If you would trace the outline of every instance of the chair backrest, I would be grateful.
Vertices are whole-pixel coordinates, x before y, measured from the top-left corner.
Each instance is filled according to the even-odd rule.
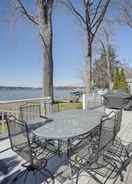
[[[41,114],[41,108],[40,104],[26,104],[22,106],[20,106],[20,118],[19,119],[26,122],[34,120],[40,118]]]
[[[115,133],[116,119],[116,115],[115,113],[111,116],[108,115],[103,118],[102,117],[102,122],[100,136],[99,151],[100,153],[102,149],[102,151],[103,151],[109,148],[109,145],[110,147],[113,143],[115,138]]]
[[[116,120],[115,131],[115,137],[117,135],[121,128],[122,116],[123,110],[121,109],[117,112],[116,116]]]
[[[29,162],[31,163],[29,164],[33,164],[32,152],[31,147],[29,135],[29,132],[28,127],[26,123],[16,119],[15,117],[11,115],[11,116],[7,118],[7,122],[8,132],[10,142],[12,150],[16,152],[19,155],[25,160]]]
[[[50,102],[46,102],[43,104],[26,104],[22,106],[20,106],[20,115],[19,119],[26,122],[34,120],[38,120],[41,116],[47,116],[51,113],[60,111],[59,110],[59,103],[53,104]]]
[[[114,113],[113,115],[109,117],[109,115],[106,116],[102,118],[101,123],[90,132],[86,135],[79,137],[80,139],[81,137],[81,143],[80,141],[77,145],[78,146],[76,151],[75,149],[75,155],[73,159],[78,163],[79,162],[80,164],[87,163],[87,167],[92,166],[92,164],[95,168],[97,162],[103,165],[104,164],[106,165],[106,163],[104,163],[104,150],[105,151],[113,144],[115,136],[115,128],[116,118],[116,114]],[[76,148],[76,144],[75,147]]]
[[[90,158],[89,156],[90,160],[90,164],[94,164],[95,162],[96,161],[101,159],[101,163],[103,161],[102,159],[104,151],[108,149],[113,143],[115,135],[115,128],[116,116],[114,113],[114,115],[110,117],[108,116],[103,117],[101,121],[100,126],[93,131],[92,134],[92,140],[91,138],[92,146],[92,150]]]
[[[94,164],[98,159],[99,144],[100,132],[100,125],[99,125],[93,129],[92,130],[92,131],[85,133],[87,134],[81,135],[79,136],[74,139],[73,138],[72,144],[71,155],[73,155],[74,159],[78,162],[80,159],[78,161],[77,157],[79,156],[81,159],[81,160],[85,162],[87,161],[87,165],[89,164],[90,166],[93,162]]]

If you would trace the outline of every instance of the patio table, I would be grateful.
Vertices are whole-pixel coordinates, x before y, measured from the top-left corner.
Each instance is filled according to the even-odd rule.
[[[41,138],[50,139],[69,139],[77,136],[82,135],[88,132],[92,131],[92,129],[93,129],[100,124],[101,117],[106,114],[104,112],[100,112],[89,110],[86,111],[82,110],[68,110],[66,111],[58,112],[51,114],[45,122],[46,122],[43,126],[33,131],[35,135]]]
[[[89,110],[83,111],[85,110],[66,110],[68,111],[58,112],[51,114],[50,115],[46,121],[46,122],[42,127],[38,128],[32,132],[36,135],[34,136],[36,136],[42,139],[58,140],[63,140],[67,142],[67,151],[66,149],[67,155],[67,161],[69,161],[70,155],[70,140],[73,138],[92,132],[96,127],[100,127],[101,123],[101,119],[105,114],[104,112],[100,112]],[[70,168],[70,164],[68,164],[69,170]]]

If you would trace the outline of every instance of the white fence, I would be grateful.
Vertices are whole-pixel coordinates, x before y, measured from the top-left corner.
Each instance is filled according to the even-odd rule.
[[[83,94],[83,107],[84,111],[86,109],[93,109],[99,107],[103,105],[103,97],[100,95],[96,95],[90,94],[92,95],[87,94]]]
[[[4,122],[5,116],[8,116],[10,114],[14,114],[17,118],[19,115],[19,110],[20,106],[31,103],[38,104],[38,103],[41,104],[41,108],[43,108],[45,103],[49,103],[51,102],[51,98],[49,97],[45,97],[47,98],[34,98],[26,99],[14,100],[4,101],[0,101],[0,112],[1,118],[0,122]]]

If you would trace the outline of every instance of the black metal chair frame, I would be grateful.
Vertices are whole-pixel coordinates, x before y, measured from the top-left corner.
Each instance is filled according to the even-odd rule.
[[[54,178],[51,172],[46,168],[48,160],[50,158],[55,155],[51,154],[48,151],[47,153],[47,158],[45,158],[39,159],[38,157],[42,155],[44,151],[47,151],[46,146],[45,147],[42,143],[42,146],[38,145],[37,142],[31,142],[29,134],[30,132],[28,128],[27,122],[18,120],[12,114],[7,120],[8,133],[11,146],[12,150],[22,157],[22,158],[24,157],[20,154],[21,150],[16,150],[17,148],[17,146],[13,144],[12,136],[14,136],[16,135],[12,135],[11,130],[10,132],[10,127],[9,122],[10,124],[12,120],[16,122],[17,120],[17,122],[20,126],[25,127],[26,133],[25,131],[25,136],[27,141],[27,145],[29,149],[29,160],[24,160],[27,162],[21,165],[26,168],[23,172],[18,173],[12,181],[14,183],[17,179],[18,181],[19,177],[24,176],[24,180],[26,180],[27,175],[28,177],[29,172],[33,172],[34,174],[40,172],[43,176],[48,177],[50,177],[52,179],[52,183],[54,183]],[[34,163],[34,161],[35,159],[36,163]],[[49,154],[51,156],[49,157],[48,156]],[[41,170],[44,169],[44,172]],[[19,131],[18,133],[20,133]],[[47,182],[46,180],[45,182]],[[45,172],[47,173],[44,173]]]
[[[37,113],[37,117],[44,119],[44,120],[48,118],[48,113],[57,112],[60,110],[59,107],[59,103],[55,104],[53,104],[50,102],[44,102],[44,115],[42,115],[41,109],[42,109],[40,104],[36,104],[32,103],[22,105],[21,107],[20,105],[20,116],[19,120],[20,119],[23,121],[27,121],[31,119],[31,120],[36,118],[32,117],[33,113],[35,116],[36,112],[36,108],[38,112]],[[24,116],[24,112],[22,111],[26,111],[27,115],[28,116],[30,116],[25,120]],[[53,107],[57,107],[57,109],[55,108]]]
[[[119,172],[121,179],[122,182],[124,179],[124,175],[123,177],[122,171],[126,171],[127,169],[128,164],[129,164],[132,157],[132,155],[130,155],[128,150],[127,149],[123,144],[121,140],[118,136],[118,132],[120,131],[122,115],[122,109],[119,109],[121,110],[116,113],[116,116],[117,120],[116,118],[117,123],[115,129],[115,139],[113,145],[109,148],[105,154],[106,157],[108,157],[116,162],[118,167],[119,167]]]
[[[45,115],[42,115],[41,110],[41,105],[39,104],[35,104],[31,103],[29,104],[25,104],[21,106],[20,107],[20,118],[19,119],[26,122],[28,121],[24,119],[24,116],[23,111],[25,111],[29,114],[26,114],[30,117],[27,118],[32,119],[34,118],[32,117],[31,117],[33,114],[35,109],[37,108],[38,109],[38,113],[37,116],[44,119],[47,119],[46,114],[45,112]]]
[[[107,157],[104,154],[106,147],[110,145],[108,144],[113,144],[115,137],[115,124],[114,124],[112,132],[113,132],[111,139],[104,145],[100,148],[101,135],[103,123],[104,122],[108,119],[110,119],[109,115],[112,113],[112,111],[110,114],[103,117],[99,126],[97,130],[97,126],[91,133],[87,135],[90,136],[91,136],[91,141],[93,138],[93,141],[96,135],[95,143],[96,149],[97,150],[93,150],[94,146],[92,144],[92,151],[95,151],[94,159],[92,161],[93,155],[92,153],[92,157],[87,158],[89,159],[83,157],[83,155],[82,154],[82,159],[80,155],[74,159],[75,160],[70,159],[71,164],[71,168],[73,168],[73,170],[78,168],[77,179],[76,184],[78,181],[78,177],[80,173],[80,172],[84,171],[91,175],[97,182],[105,184],[109,178],[115,179],[116,180],[120,174],[120,172],[115,172],[118,168],[116,162],[113,160],[111,160]],[[110,170],[110,171],[109,175],[106,178],[104,182],[101,182],[96,175],[100,175],[99,170],[100,169],[106,168],[107,166]],[[104,161],[104,164],[100,164],[95,167],[91,168],[92,163],[96,162],[100,158],[100,154],[102,154],[102,157]],[[115,123],[116,121],[116,117],[114,113]],[[95,132],[94,136],[92,136],[92,133]],[[99,132],[97,131],[99,128]],[[83,142],[83,138],[82,136],[82,140]],[[111,168],[111,169],[109,168],[110,166]],[[94,171],[95,175],[93,173]]]

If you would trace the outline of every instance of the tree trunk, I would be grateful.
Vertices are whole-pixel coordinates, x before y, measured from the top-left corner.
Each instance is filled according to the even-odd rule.
[[[53,96],[53,62],[52,47],[53,41],[52,24],[52,9],[53,1],[50,1],[51,4],[45,3],[41,0],[37,0],[38,9],[39,27],[39,31],[42,45],[43,53],[43,85],[42,96],[45,97],[51,97],[53,102],[54,99]]]
[[[106,58],[107,68],[108,85],[108,89],[111,90],[112,90],[112,80],[111,77],[112,79],[111,74],[111,66],[110,59],[109,50],[107,46]]]
[[[85,58],[85,73],[86,71],[85,76],[85,91],[88,95],[89,94],[92,92],[92,52],[91,45],[88,44],[88,47],[87,52]]]

